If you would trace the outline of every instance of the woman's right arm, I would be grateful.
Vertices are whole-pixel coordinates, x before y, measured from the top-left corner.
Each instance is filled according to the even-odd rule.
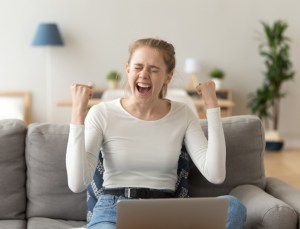
[[[99,155],[99,147],[101,143],[101,139],[98,132],[93,128],[86,128],[84,124],[85,120],[88,110],[88,101],[92,93],[92,88],[89,86],[77,84],[73,84],[71,87],[72,101],[72,109],[70,129],[66,157],[66,164],[68,180],[68,185],[70,189],[74,192],[80,192],[85,190],[91,181],[96,168],[97,163]]]

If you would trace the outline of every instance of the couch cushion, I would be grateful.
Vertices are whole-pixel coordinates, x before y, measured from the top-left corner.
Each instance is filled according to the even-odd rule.
[[[86,192],[84,192],[77,194],[71,192],[68,187],[67,181],[66,164],[65,160],[67,143],[69,131],[69,125],[39,124],[29,124],[26,142],[26,154],[25,152],[27,167],[27,194],[28,198],[27,211],[27,217],[45,217],[70,220],[86,220]]]
[[[62,229],[81,228],[85,223],[85,221],[76,221],[66,220],[52,219],[46,218],[32,217],[34,218],[30,218],[28,221],[27,229]]]
[[[239,116],[234,116],[222,119],[226,145],[226,178],[223,184],[217,185],[211,184],[203,177],[195,166],[191,165],[191,169],[189,178],[190,196],[216,196],[228,194],[235,186],[246,184],[252,184],[264,189],[265,184],[265,178],[263,160],[263,153],[265,144],[264,139],[264,131],[260,119],[253,115],[243,115]],[[207,136],[207,120],[199,120],[204,130]]]
[[[27,224],[25,220],[0,220],[0,228],[3,229],[26,229],[26,224]]]
[[[25,217],[26,204],[25,181],[25,175],[26,171],[24,153],[25,149],[25,145],[26,127],[23,121],[19,120],[14,120],[8,119],[6,120],[0,120],[0,188],[0,219],[24,219]]]

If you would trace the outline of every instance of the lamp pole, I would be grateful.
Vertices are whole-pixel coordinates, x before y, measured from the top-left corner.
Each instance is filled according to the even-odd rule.
[[[52,76],[51,55],[51,47],[49,46],[63,46],[64,44],[63,40],[60,34],[58,27],[55,23],[41,23],[38,27],[33,41],[32,44],[34,46],[46,46],[46,88],[47,100],[46,105],[47,119],[48,123],[53,121],[52,102]]]
[[[47,115],[47,121],[51,123],[53,120],[53,116],[52,105],[53,107],[52,100],[52,77],[51,60],[51,48],[52,47],[48,46],[46,48],[46,84],[47,100],[46,105],[47,103],[47,109],[46,107]]]

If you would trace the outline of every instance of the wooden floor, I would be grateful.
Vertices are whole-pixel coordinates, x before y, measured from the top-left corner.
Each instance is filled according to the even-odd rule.
[[[265,156],[264,158],[265,162],[265,166],[266,176],[270,176],[277,177],[287,182],[300,189],[300,149],[284,149],[283,151],[279,152],[265,152]]]

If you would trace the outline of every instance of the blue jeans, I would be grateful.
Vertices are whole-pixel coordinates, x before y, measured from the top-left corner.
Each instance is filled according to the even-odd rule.
[[[96,204],[93,211],[93,215],[91,220],[87,227],[89,229],[116,229],[116,217],[117,203],[121,200],[126,198],[122,196],[105,195],[101,195]],[[228,229],[242,229],[246,220],[246,209],[244,206],[236,197],[228,195],[217,197],[220,198],[227,198],[229,201],[229,205],[227,222],[226,227]]]
[[[230,195],[223,195],[225,196],[220,196],[216,198],[227,198],[229,201],[229,205],[227,218],[226,229],[243,229],[246,221],[246,217],[247,213],[245,206],[235,197]]]
[[[93,215],[88,225],[87,226],[88,229],[115,229],[116,227],[116,222],[117,204],[119,200],[126,199],[126,198],[122,196],[106,195],[101,195],[98,200],[93,210]]]

